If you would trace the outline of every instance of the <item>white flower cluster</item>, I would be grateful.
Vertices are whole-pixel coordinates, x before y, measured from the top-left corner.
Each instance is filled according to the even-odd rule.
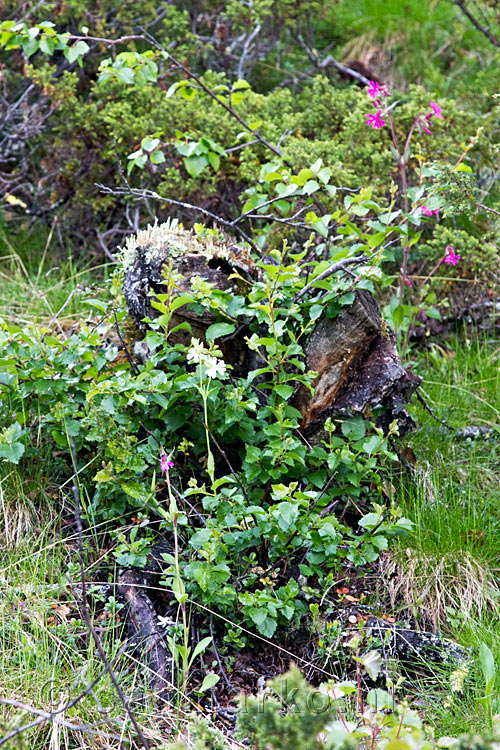
[[[222,356],[220,350],[214,347],[207,349],[199,339],[191,338],[191,346],[187,354],[187,358],[188,362],[203,365],[205,369],[205,374],[212,379],[219,378],[224,379],[226,375],[226,363],[220,357]]]

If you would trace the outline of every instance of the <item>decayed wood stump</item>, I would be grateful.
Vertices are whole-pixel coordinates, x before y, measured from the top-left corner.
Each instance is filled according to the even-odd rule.
[[[151,688],[156,699],[162,702],[168,702],[175,692],[175,686],[172,681],[174,670],[172,666],[172,656],[158,622],[157,614],[149,597],[140,572],[129,568],[120,574],[117,584],[117,590],[121,598],[126,602],[129,633],[141,656],[148,664],[151,671]]]
[[[397,353],[393,337],[384,324],[378,307],[372,295],[364,290],[357,290],[352,306],[347,307],[335,318],[322,317],[305,345],[306,364],[309,369],[318,372],[313,395],[304,387],[300,388],[294,404],[303,414],[302,425],[307,436],[313,440],[322,438],[322,426],[327,416],[337,416],[351,412],[364,414],[371,418],[373,410],[380,407],[381,413],[376,418],[376,422],[385,429],[396,418],[403,432],[413,424],[404,406],[422,380],[404,369]]]
[[[404,369],[397,354],[394,339],[383,322],[375,298],[366,290],[357,290],[353,305],[346,306],[336,318],[321,317],[304,347],[307,368],[318,372],[313,395],[302,385],[295,394],[293,403],[303,414],[302,426],[308,439],[314,443],[323,438],[323,424],[327,417],[361,413],[386,429],[393,420],[397,419],[402,433],[413,425],[405,406],[421,379]],[[167,262],[172,263],[173,270],[180,275],[179,290],[190,290],[192,276],[199,276],[219,289],[244,294],[249,286],[229,277],[236,271],[250,281],[256,278],[257,270],[249,257],[242,254],[237,247],[224,240],[213,240],[208,248],[197,239],[187,242],[185,238],[189,233],[177,231],[156,239],[155,247],[135,245],[129,258],[123,288],[130,314],[143,331],[146,327],[144,317],[154,318],[158,314],[151,306],[150,294],[164,291],[162,270]],[[244,375],[262,364],[256,363],[256,353],[248,350],[243,338],[247,332],[243,330],[240,336],[232,336],[230,342],[218,341],[227,362],[233,366],[236,375]],[[193,334],[182,331],[176,332],[173,342],[189,344],[191,335],[203,340],[206,329],[216,320],[210,311],[199,315],[181,308],[175,313],[172,326],[188,320]],[[182,236],[183,247],[178,248]]]

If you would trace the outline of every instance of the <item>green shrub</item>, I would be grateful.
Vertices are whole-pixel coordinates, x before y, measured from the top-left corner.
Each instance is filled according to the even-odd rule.
[[[301,413],[289,403],[298,384],[310,388],[315,374],[304,370],[302,343],[323,313],[333,318],[353,299],[351,278],[333,275],[317,282],[311,296],[296,297],[305,284],[305,270],[316,276],[332,262],[307,261],[308,246],[298,255],[285,249],[274,256],[275,264],[259,263],[261,276],[244,296],[214,289],[203,279],[192,278],[192,292],[179,294],[175,273],[165,277],[165,292],[152,301],[159,314],[144,337],[150,351],[147,363],[132,367],[118,351],[119,339],[112,329],[125,323],[119,273],[109,288],[86,301],[96,316],[65,339],[56,337],[46,328],[3,325],[0,331],[2,425],[0,457],[12,463],[35,461],[42,442],[58,446],[58,475],[68,471],[70,437],[77,449],[89,521],[115,521],[139,512],[172,530],[173,517],[163,510],[164,483],[160,479],[160,455],[170,455],[175,465],[170,474],[183,499],[177,523],[182,541],[183,574],[188,594],[196,601],[233,619],[235,638],[240,642],[246,637],[238,633],[237,624],[250,622],[265,638],[309,612],[308,599],[332,581],[343,558],[359,566],[376,559],[391,537],[408,531],[410,524],[394,509],[382,505],[380,463],[393,458],[386,435],[359,416],[341,422],[327,421],[324,441],[311,448],[298,431]],[[248,327],[247,346],[264,357],[262,366],[245,376],[230,375],[215,341],[233,332],[244,321]],[[173,310],[186,306],[194,311],[211,310],[217,320],[207,331],[208,346],[193,339],[190,346],[170,342]],[[121,537],[120,559],[144,563],[148,544],[135,534],[128,550]],[[339,521],[335,507],[359,508],[357,529]],[[288,570],[295,563],[307,583],[305,596]],[[172,567],[165,565],[166,585],[172,588]],[[345,256],[345,249],[338,248],[331,259]]]

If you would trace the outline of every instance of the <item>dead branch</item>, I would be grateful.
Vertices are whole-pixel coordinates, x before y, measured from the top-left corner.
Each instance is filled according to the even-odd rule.
[[[360,263],[368,259],[366,255],[362,254],[362,255],[346,258],[334,264],[316,277],[302,288],[295,296],[295,301],[299,300],[309,292],[317,282],[329,277],[330,276],[350,265]]]
[[[105,652],[100,638],[93,625],[87,601],[87,597],[85,573],[85,566],[83,552],[83,529],[80,511],[80,495],[76,449],[74,441],[72,437],[68,435],[68,440],[70,448],[74,474],[74,479],[72,488],[73,492],[75,511],[75,516],[78,538],[78,550],[80,563],[81,583],[81,610],[89,632],[93,639],[102,662],[108,671],[116,691],[132,723],[144,750],[150,750],[149,745],[141,729],[129,704],[129,702],[120,685]]]
[[[61,718],[60,714],[67,709],[67,705],[61,710],[51,712],[47,712],[15,700],[4,698],[0,698],[0,704],[8,705],[31,714],[39,717],[39,718],[27,724],[17,727],[11,732],[0,739],[0,747],[10,740],[29,729],[41,724],[48,722],[56,722],[67,729],[99,737],[103,739],[110,739],[120,741],[131,742],[128,739],[116,734],[98,731],[94,728],[98,725],[79,725]]]
[[[94,183],[101,191],[101,192],[118,196],[132,195],[138,199],[143,199],[152,198],[159,201],[191,210],[200,212],[214,220],[217,223],[229,228],[234,228],[240,235],[252,248],[261,257],[261,251],[241,228],[226,220],[199,206],[161,196],[154,191],[145,189],[141,190],[130,188],[114,188],[98,183]]]
[[[462,12],[469,20],[475,28],[488,38],[488,39],[495,47],[500,47],[500,40],[491,32],[489,28],[481,24],[476,17],[472,14],[470,10],[466,7],[465,0],[454,0],[455,3]]]

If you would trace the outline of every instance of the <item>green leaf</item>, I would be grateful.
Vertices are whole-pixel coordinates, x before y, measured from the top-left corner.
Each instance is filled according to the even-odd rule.
[[[379,232],[373,235],[369,235],[366,240],[368,245],[370,249],[380,246],[384,241],[387,235],[387,232]]]
[[[24,52],[28,58],[32,56],[39,48],[39,42],[35,39],[29,39],[24,41],[22,45]]]
[[[218,172],[220,165],[220,158],[217,154],[212,151],[210,151],[207,155],[208,160],[210,164],[214,171]]]
[[[381,522],[381,518],[380,514],[371,512],[365,515],[358,521],[358,525],[369,530],[376,528]]]
[[[312,178],[314,174],[310,168],[304,168],[306,169],[301,169],[299,173],[291,178],[291,182],[300,186],[304,186],[308,180]]]
[[[302,189],[302,194],[309,195],[310,195],[316,192],[320,187],[319,183],[314,180],[308,180]]]
[[[151,152],[155,150],[160,143],[160,138],[155,138],[146,137],[141,140],[141,147],[144,151]]]
[[[162,151],[161,150],[157,150],[150,154],[150,161],[154,164],[160,164],[165,162],[165,157]]]
[[[453,170],[451,170],[457,172],[461,172],[472,173],[473,172],[472,168],[466,164],[462,162]]]
[[[265,175],[264,180],[266,182],[270,182],[282,179],[282,175],[278,172],[269,172],[269,173]]]
[[[288,501],[285,501],[278,504],[276,509],[278,526],[282,531],[287,532],[297,519],[299,515],[299,508],[298,503],[292,503]]]
[[[297,186],[293,184],[286,185],[283,183],[278,183],[276,186],[276,192],[280,197],[284,198],[289,196],[297,192]]]
[[[134,83],[134,79],[135,77],[134,72],[130,67],[125,67],[118,70],[116,74],[118,79],[123,82],[130,85]]]
[[[383,441],[383,438],[377,435],[372,435],[363,442],[362,447],[363,451],[369,455],[379,448]]]
[[[185,305],[193,302],[193,297],[188,294],[181,294],[173,298],[170,304],[170,312],[174,312],[181,307]]]
[[[244,79],[239,79],[233,84],[232,89],[232,91],[241,90],[245,90],[250,88],[250,84]]]
[[[43,37],[40,41],[39,46],[40,50],[46,54],[51,55],[54,50],[56,45],[56,41],[51,38]]]
[[[197,89],[193,86],[186,85],[186,86],[179,88],[178,93],[180,97],[188,101],[192,100],[197,94]]]
[[[125,481],[120,483],[121,488],[131,497],[138,500],[144,500],[147,494],[145,489],[143,485],[136,481]]]
[[[13,464],[18,464],[25,451],[25,447],[24,444],[18,442],[14,442],[10,444],[6,443],[0,444],[0,458],[3,458]]]
[[[316,320],[322,315],[323,311],[323,305],[319,304],[313,304],[309,310],[309,315],[311,319],[312,320]]]
[[[377,679],[383,664],[383,659],[381,655],[378,651],[372,650],[357,659],[364,667],[369,676],[373,680]]]
[[[210,644],[213,639],[209,636],[202,639],[195,647],[191,655],[190,660],[191,664],[197,656],[203,653]]]
[[[496,666],[493,654],[489,647],[484,642],[480,644],[479,654],[479,658],[484,680],[487,686],[495,678],[496,672]]]
[[[404,320],[405,316],[405,307],[402,305],[397,305],[392,312],[392,317],[393,323],[395,328],[399,328],[402,324]]]
[[[277,624],[276,620],[269,616],[266,609],[251,607],[249,613],[250,617],[256,626],[259,633],[267,638],[271,638],[274,634],[276,630]]]
[[[274,385],[273,389],[283,400],[287,400],[294,392],[294,387],[289,385]]]
[[[320,170],[317,174],[318,179],[325,184],[328,183],[329,180],[331,176],[331,169],[327,167],[325,167]]]
[[[209,164],[208,159],[204,154],[200,156],[190,156],[184,159],[184,164],[189,174],[193,177],[197,177]]]
[[[168,398],[164,395],[159,393],[152,393],[150,397],[153,402],[156,403],[165,409],[169,408],[170,404],[170,402]]]
[[[203,681],[201,686],[195,691],[198,693],[202,693],[207,691],[213,688],[219,681],[220,677],[214,673],[208,673],[205,677]]]
[[[194,533],[188,543],[196,549],[203,547],[212,537],[212,533],[211,529],[205,527],[201,529]]]
[[[341,426],[341,430],[344,436],[351,439],[355,441],[362,439],[366,433],[366,425],[362,417],[357,416],[343,422]]]
[[[219,338],[230,334],[234,332],[236,328],[234,324],[230,324],[222,322],[213,324],[206,329],[205,337],[208,342],[212,341]]]
[[[111,481],[115,478],[113,474],[112,474],[106,469],[102,469],[98,471],[94,477],[94,481],[101,483],[105,483]]]
[[[88,52],[90,48],[88,44],[85,41],[81,40],[75,44],[65,50],[65,55],[69,63],[75,62],[78,58],[84,55]]]
[[[389,696],[388,692],[380,688],[376,688],[369,691],[366,699],[368,704],[374,708],[379,711],[386,708],[390,709],[394,707],[394,700]]]

